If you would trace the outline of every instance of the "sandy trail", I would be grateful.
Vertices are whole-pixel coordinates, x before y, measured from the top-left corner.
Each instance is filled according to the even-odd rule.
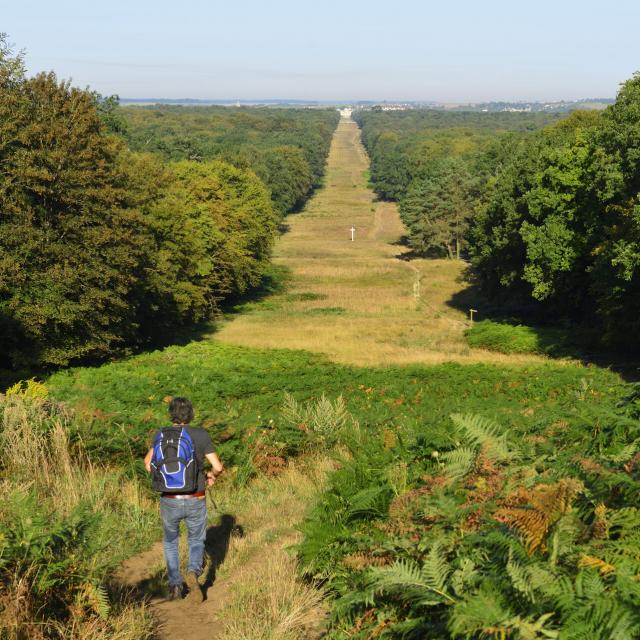
[[[203,591],[205,598],[202,603],[193,604],[188,599],[180,601],[167,601],[164,596],[166,585],[162,542],[157,542],[147,551],[131,558],[124,562],[115,578],[122,585],[136,589],[141,597],[149,598],[150,607],[159,624],[159,640],[212,640],[219,636],[220,627],[216,622],[216,617],[232,597],[231,590],[234,584],[243,579],[243,573],[262,560],[257,554],[249,559],[242,569],[226,578],[219,578],[215,576],[216,571],[224,561],[230,538],[233,534],[233,524],[223,519],[220,525],[210,527],[207,534],[207,553],[211,558],[206,571],[207,578],[204,582]]]

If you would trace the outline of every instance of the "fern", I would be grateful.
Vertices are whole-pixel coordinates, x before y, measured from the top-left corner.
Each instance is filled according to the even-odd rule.
[[[559,631],[551,629],[546,626],[548,621],[552,618],[553,613],[545,613],[536,620],[527,619],[519,616],[507,621],[504,625],[510,630],[518,631],[518,638],[521,640],[537,640],[545,638],[559,638]]]
[[[627,445],[595,466],[583,466],[585,448],[547,446],[545,438],[531,441],[519,449],[495,423],[473,415],[453,416],[459,443],[452,451],[430,455],[435,448],[416,441],[415,448],[387,447],[376,439],[373,446],[362,440],[340,472],[339,492],[349,520],[358,520],[358,525],[346,524],[355,538],[327,543],[335,549],[346,548],[336,563],[342,616],[362,615],[366,606],[375,622],[353,635],[354,639],[385,634],[439,640],[444,637],[474,639],[557,640],[640,640],[640,514],[637,451]],[[386,522],[379,514],[383,504],[393,497]],[[561,424],[542,428],[563,429]],[[625,463],[620,470],[612,465]]]
[[[513,453],[510,450],[507,443],[507,432],[500,433],[501,429],[497,424],[490,420],[479,415],[467,414],[453,414],[451,418],[455,428],[462,438],[464,442],[480,447],[491,457],[497,460],[504,460],[513,457]]]
[[[606,458],[610,461],[615,464],[620,464],[626,462],[631,459],[638,450],[638,441],[636,441],[624,446],[618,453],[614,454],[609,454]]]
[[[445,547],[441,540],[436,540],[424,560],[422,568],[422,575],[424,580],[431,586],[441,592],[445,592],[445,586],[448,578],[451,572],[451,568],[447,560]]]
[[[478,582],[480,574],[476,567],[474,561],[467,557],[466,557],[461,560],[459,568],[458,568],[452,573],[450,582],[452,589],[456,595],[461,596],[469,589],[474,587]]]
[[[430,554],[424,567],[420,567],[417,563],[409,560],[399,560],[389,567],[371,569],[369,586],[377,593],[397,594],[404,600],[411,601],[414,605],[427,606],[433,606],[445,603],[454,604],[455,600],[445,589],[445,585],[450,569],[445,560],[440,556],[441,550],[437,549]]]
[[[501,627],[506,629],[503,623],[513,618],[513,613],[505,602],[502,594],[485,583],[477,593],[470,597],[455,604],[451,611],[448,624],[449,629],[454,637],[463,636],[467,638],[482,637],[491,637],[487,632]]]
[[[357,493],[351,498],[349,507],[347,511],[347,518],[352,519],[361,517],[365,515],[376,516],[384,516],[387,510],[388,498],[388,489],[383,486],[381,487],[369,487],[362,490]]]
[[[536,599],[528,571],[524,568],[513,558],[512,554],[510,554],[509,559],[506,565],[506,571],[515,589],[528,600],[535,605]]]
[[[111,609],[109,598],[105,588],[101,585],[96,585],[90,582],[84,584],[78,595],[78,603],[82,606],[87,606],[97,615],[105,621],[109,616]]]
[[[456,480],[460,479],[467,475],[473,468],[476,458],[477,453],[473,448],[467,447],[460,447],[452,451],[442,454],[441,458],[445,464],[444,472],[450,478]]]

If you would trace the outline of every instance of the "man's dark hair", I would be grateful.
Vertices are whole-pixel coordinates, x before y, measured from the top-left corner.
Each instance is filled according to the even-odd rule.
[[[174,397],[169,404],[169,416],[174,424],[190,424],[194,416],[193,406],[190,400],[184,397]]]

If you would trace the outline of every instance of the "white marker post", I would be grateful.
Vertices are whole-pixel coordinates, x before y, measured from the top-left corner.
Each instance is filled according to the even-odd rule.
[[[355,236],[355,232],[356,230],[354,226],[352,226],[350,230],[351,232],[351,240],[353,243]]]
[[[470,318],[470,322],[473,323],[474,321],[474,313],[477,313],[477,310],[470,308],[469,310]]]

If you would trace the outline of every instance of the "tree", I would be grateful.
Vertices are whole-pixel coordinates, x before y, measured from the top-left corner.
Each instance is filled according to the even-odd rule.
[[[412,183],[405,198],[400,202],[400,213],[403,221],[409,229],[409,245],[420,254],[445,253],[451,258],[460,258],[467,226],[474,209],[476,193],[472,179],[464,161],[455,157],[435,162],[426,176]]]
[[[313,176],[309,165],[302,150],[290,145],[282,145],[269,150],[262,155],[261,161],[255,168],[256,172],[270,188],[272,200],[276,211],[282,216],[300,206],[311,189],[313,182]]]
[[[62,365],[81,358],[102,357],[128,342],[135,341],[137,295],[149,257],[150,239],[144,217],[127,203],[127,179],[120,163],[122,144],[106,134],[91,94],[58,81],[53,72],[26,79],[20,56],[13,56],[5,40],[0,51],[0,250],[3,277],[0,286],[0,315],[3,323],[2,350],[14,366],[40,363]]]

